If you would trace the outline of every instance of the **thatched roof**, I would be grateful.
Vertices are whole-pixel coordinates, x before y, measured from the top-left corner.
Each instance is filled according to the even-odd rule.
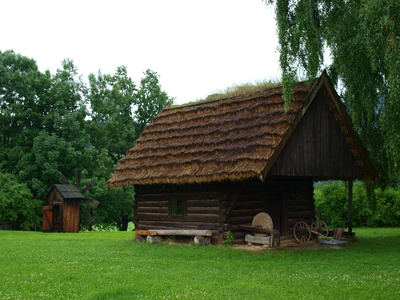
[[[284,143],[290,136],[315,95],[315,90],[325,84],[328,76],[324,73],[320,78],[312,83],[300,82],[294,86],[294,100],[285,114],[281,87],[272,88],[215,100],[200,102],[178,107],[167,107],[162,110],[145,129],[136,143],[119,162],[119,166],[114,170],[114,175],[107,183],[109,187],[132,185],[167,184],[180,184],[243,180],[257,178],[264,179],[276,159],[277,151],[281,151]]]

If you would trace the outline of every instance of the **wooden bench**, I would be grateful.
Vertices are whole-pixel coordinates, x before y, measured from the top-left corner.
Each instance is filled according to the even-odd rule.
[[[269,237],[268,242],[270,246],[271,247],[275,246],[280,247],[280,233],[278,230],[274,229],[270,229],[264,228],[248,225],[237,225],[238,229],[241,230],[250,232],[255,233],[263,233],[270,234],[270,239]],[[254,241],[252,242],[258,243],[262,243],[260,237],[254,237]]]
[[[192,236],[196,238],[197,237],[211,237],[212,235],[212,230],[208,230],[186,229],[150,229],[148,230],[136,230],[136,234],[139,235],[147,236],[147,240],[151,243],[156,243],[161,241],[162,240],[162,236]],[[202,239],[199,238],[197,239],[202,241],[198,243],[209,243],[209,240]]]

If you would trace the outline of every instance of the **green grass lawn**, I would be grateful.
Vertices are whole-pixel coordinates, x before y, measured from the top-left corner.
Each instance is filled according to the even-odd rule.
[[[339,250],[334,249],[266,252],[256,253],[226,247],[138,243],[133,241],[134,232],[82,232],[78,234],[0,231],[0,299],[400,299],[400,229],[355,229],[359,241]]]

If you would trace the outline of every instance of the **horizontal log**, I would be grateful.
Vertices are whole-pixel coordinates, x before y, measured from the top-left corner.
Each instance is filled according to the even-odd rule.
[[[209,199],[193,200],[189,199],[187,200],[187,204],[188,206],[197,207],[219,207],[220,205],[220,201],[217,199]]]
[[[288,206],[288,210],[289,212],[304,211],[309,211],[314,208],[309,207],[311,206],[309,205],[295,205],[291,206]]]
[[[146,230],[152,228],[163,228],[168,229],[175,228],[182,229],[180,228],[201,229],[205,229],[220,230],[222,227],[222,225],[217,223],[210,223],[206,222],[204,223],[184,222],[186,223],[179,222],[181,223],[174,222],[146,221],[142,221],[139,226],[138,229],[142,229]]]
[[[289,199],[287,200],[288,206],[297,205],[313,205],[314,201],[313,202],[312,198],[307,198],[305,199]]]
[[[202,208],[198,207],[192,207],[188,206],[187,209],[187,214],[198,214],[202,215],[204,214],[215,215],[219,216],[221,212],[219,208],[215,208],[205,207]]]
[[[247,217],[231,217],[230,216],[229,221],[232,225],[241,224],[251,223],[252,221],[254,216],[249,216]]]
[[[179,187],[177,190],[169,192],[170,193],[153,193],[147,193],[145,192],[137,193],[136,198],[137,199],[141,201],[163,200],[174,199],[178,198],[190,200],[216,200],[221,199],[221,195],[220,193],[212,192],[207,192],[203,191],[199,192],[183,192],[179,190]]]
[[[164,200],[165,201],[136,201],[135,204],[139,206],[137,207],[168,207],[168,201]]]
[[[302,212],[288,212],[288,219],[304,219],[313,218],[311,217],[315,214],[314,213],[313,211],[304,211]]]
[[[255,201],[243,202],[239,200],[234,206],[234,209],[249,208],[263,207],[263,205],[264,205],[262,201]]]
[[[141,213],[149,213],[162,214],[167,215],[168,213],[168,207],[150,207],[152,208],[146,207],[138,207],[136,210],[136,212]]]
[[[194,215],[189,218],[188,218],[184,216],[171,216],[164,214],[152,214],[142,213],[139,213],[135,214],[135,220],[139,220],[140,221],[145,220],[166,221],[195,222],[197,221],[202,222],[218,223],[223,221],[223,217],[212,216]]]
[[[265,233],[271,234],[273,233],[273,229],[264,228],[251,226],[249,225],[237,225],[237,227],[239,230],[250,231],[248,232]]]
[[[263,209],[259,207],[252,209],[239,210],[233,209],[231,212],[230,216],[231,218],[238,217],[249,217],[253,218],[258,213],[263,211]]]
[[[169,236],[173,235],[188,236],[212,236],[212,230],[206,230],[186,229],[150,229],[146,232],[153,232],[156,234],[148,234],[151,235],[164,235]]]
[[[141,235],[154,236],[158,234],[154,231],[144,230],[137,230],[136,228],[135,233],[137,235]]]

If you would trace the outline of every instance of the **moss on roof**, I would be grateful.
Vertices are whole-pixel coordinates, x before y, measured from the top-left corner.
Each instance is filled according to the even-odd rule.
[[[188,105],[195,104],[207,101],[218,100],[234,96],[243,95],[272,88],[281,86],[281,83],[278,79],[274,80],[260,80],[253,83],[249,82],[239,84],[235,84],[223,90],[216,91],[215,93],[209,95],[204,99],[199,99],[192,101],[179,105],[172,105],[169,107],[179,107]]]

